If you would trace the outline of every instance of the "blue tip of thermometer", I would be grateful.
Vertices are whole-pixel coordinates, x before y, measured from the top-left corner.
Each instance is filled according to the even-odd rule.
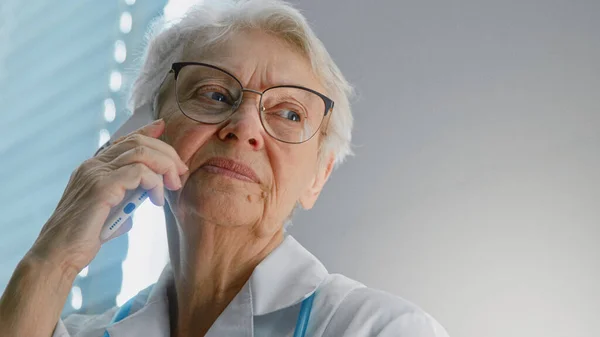
[[[137,188],[139,189],[127,191],[123,200],[117,207],[113,207],[102,228],[100,235],[100,240],[104,241],[111,237],[123,224],[128,219],[132,216],[134,211],[148,198],[148,191],[141,188]]]

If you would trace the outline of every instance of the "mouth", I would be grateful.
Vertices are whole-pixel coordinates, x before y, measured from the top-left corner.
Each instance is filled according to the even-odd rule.
[[[228,158],[220,157],[214,157],[207,160],[200,168],[210,173],[219,174],[232,178],[244,181],[256,183],[261,183],[257,175],[250,167],[246,165]]]

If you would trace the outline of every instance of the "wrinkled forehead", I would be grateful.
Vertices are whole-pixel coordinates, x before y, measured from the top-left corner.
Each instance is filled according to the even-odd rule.
[[[210,64],[226,70],[235,76],[245,87],[252,76],[258,76],[262,79],[260,84],[263,88],[252,88],[259,90],[263,90],[270,86],[285,85],[294,85],[303,86],[327,94],[322,83],[315,74],[308,56],[297,46],[275,35],[260,31],[238,31],[230,34],[217,42],[209,43],[201,43],[199,38],[188,41],[184,46],[182,54],[182,61],[201,62]]]

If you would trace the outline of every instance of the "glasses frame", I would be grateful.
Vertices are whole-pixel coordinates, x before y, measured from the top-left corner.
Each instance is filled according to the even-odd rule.
[[[242,103],[244,98],[243,92],[251,92],[260,96],[259,103],[259,117],[262,126],[266,133],[273,138],[281,142],[291,144],[300,144],[308,141],[314,137],[322,127],[324,121],[329,113],[332,112],[334,105],[334,101],[322,94],[314,90],[302,86],[292,85],[281,85],[270,87],[261,92],[250,88],[245,88],[237,78],[229,72],[216,66],[210,64],[198,62],[177,62],[172,64],[171,68],[169,72],[174,74],[175,99],[180,111],[187,117],[197,122],[209,125],[214,125],[219,124],[229,119],[237,110]],[[188,115],[180,106],[177,90],[177,79],[180,72],[185,66],[189,66],[191,65],[204,66],[221,71],[233,78],[238,83],[242,93],[240,98],[235,103],[231,110],[230,114],[220,122],[209,123],[198,120]],[[263,95],[268,91],[277,88],[292,88],[304,90],[315,94],[321,98],[325,105],[325,109],[323,112],[323,117],[314,134],[305,140],[297,142],[282,140],[270,133],[264,122],[262,111],[261,113]]]

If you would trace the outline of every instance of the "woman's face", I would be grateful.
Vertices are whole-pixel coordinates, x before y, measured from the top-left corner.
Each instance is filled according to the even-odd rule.
[[[243,102],[235,113],[226,121],[216,125],[208,125],[197,122],[181,114],[176,101],[172,75],[159,98],[159,116],[165,119],[166,128],[162,139],[172,145],[190,169],[182,178],[183,187],[177,191],[167,191],[166,198],[179,223],[188,226],[199,218],[221,226],[246,226],[256,235],[264,236],[279,231],[284,221],[299,201],[304,208],[311,208],[331,171],[333,157],[324,165],[317,165],[320,132],[308,141],[298,144],[283,143],[273,138],[266,133],[261,123],[258,109],[259,95],[245,92]],[[220,47],[208,54],[191,46],[187,49],[183,60],[207,63],[218,67],[234,75],[245,88],[261,91],[277,85],[300,85],[328,95],[313,73],[309,61],[286,42],[266,33],[257,31],[244,31],[236,34]],[[250,181],[209,165],[216,158],[227,158],[246,166],[255,173],[256,179]]]

